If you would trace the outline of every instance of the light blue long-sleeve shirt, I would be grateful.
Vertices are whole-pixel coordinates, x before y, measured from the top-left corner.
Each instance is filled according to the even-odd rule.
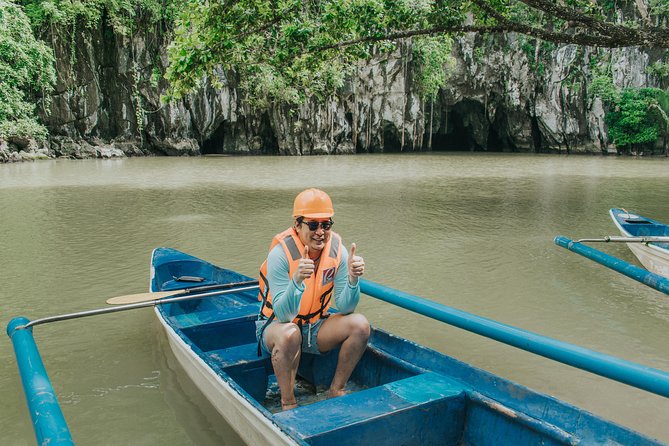
[[[291,322],[299,312],[302,295],[305,289],[304,284],[298,286],[290,274],[289,262],[281,245],[277,244],[270,252],[267,259],[267,277],[272,298],[272,306],[277,320],[281,322]],[[340,312],[345,314],[353,312],[360,299],[360,289],[358,280],[354,286],[348,282],[348,252],[342,244],[342,253],[338,269],[334,279],[334,305]]]

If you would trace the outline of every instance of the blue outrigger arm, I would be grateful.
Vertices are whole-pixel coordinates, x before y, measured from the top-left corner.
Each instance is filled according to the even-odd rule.
[[[11,320],[7,327],[7,333],[12,341],[23,386],[38,445],[74,445],[69,429],[65,420],[33,337],[32,328],[16,329],[25,326],[30,320],[22,317],[18,317]]]
[[[654,273],[648,271],[640,267],[631,264],[623,260],[563,236],[556,236],[554,240],[555,244],[585,257],[622,274],[659,291],[669,295],[669,279]]]
[[[669,398],[669,373],[590,350],[571,344],[553,339],[478,316],[365,280],[361,280],[361,292],[368,295],[440,321],[560,362]]]

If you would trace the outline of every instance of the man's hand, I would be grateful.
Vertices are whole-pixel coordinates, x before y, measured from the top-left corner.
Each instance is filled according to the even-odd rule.
[[[348,263],[348,267],[349,283],[352,285],[356,285],[358,281],[359,276],[362,276],[364,273],[365,266],[363,258],[355,254],[356,250],[356,244],[352,242],[351,249],[349,254]]]
[[[314,261],[310,259],[308,254],[309,250],[308,246],[305,245],[302,258],[299,261],[298,266],[293,278],[297,285],[301,286],[304,280],[310,277],[314,272],[315,268]]]

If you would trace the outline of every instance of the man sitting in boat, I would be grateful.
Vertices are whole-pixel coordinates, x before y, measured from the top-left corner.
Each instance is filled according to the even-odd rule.
[[[270,354],[281,396],[282,410],[297,407],[294,389],[301,353],[321,354],[340,346],[337,366],[327,397],[335,397],[345,394],[345,386],[352,372],[365,350],[370,333],[370,324],[364,316],[354,312],[360,298],[359,278],[364,272],[365,265],[362,257],[356,255],[356,245],[352,243],[350,256],[339,235],[332,230],[334,210],[330,197],[323,191],[311,188],[303,191],[295,198],[293,211],[294,225],[273,237],[268,258],[261,267],[259,300],[263,301],[256,326],[259,348]],[[333,297],[339,313],[327,314]]]

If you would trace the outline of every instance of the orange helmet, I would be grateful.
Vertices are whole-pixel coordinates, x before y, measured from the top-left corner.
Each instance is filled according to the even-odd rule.
[[[294,201],[293,217],[324,218],[328,218],[334,216],[334,211],[332,202],[329,196],[324,192],[318,189],[312,188],[305,190],[298,194]]]

